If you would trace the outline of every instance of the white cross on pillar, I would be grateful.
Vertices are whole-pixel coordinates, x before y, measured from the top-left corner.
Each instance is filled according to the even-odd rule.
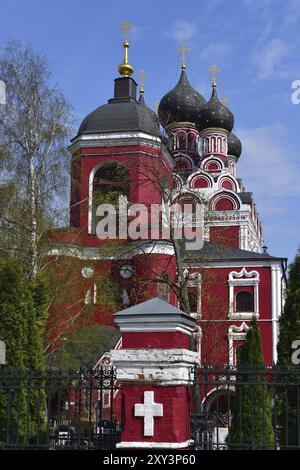
[[[134,415],[137,417],[144,417],[144,436],[154,436],[154,417],[163,417],[163,404],[158,404],[154,402],[154,391],[144,391],[144,404],[135,404],[134,411]]]
[[[4,81],[0,80],[0,104],[2,105],[6,104],[6,86]]]

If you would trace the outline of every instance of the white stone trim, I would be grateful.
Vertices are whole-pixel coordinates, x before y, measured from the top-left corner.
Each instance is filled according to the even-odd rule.
[[[210,163],[210,161],[218,161],[216,162],[220,164],[220,170],[222,170],[225,168],[223,160],[220,157],[213,154],[211,154],[207,156],[202,160],[200,169],[206,171],[207,171],[205,167],[207,163]],[[209,172],[210,174],[213,172]]]
[[[191,438],[189,440],[182,442],[139,442],[135,441],[131,442],[127,442],[125,441],[117,444],[116,447],[120,449],[125,448],[134,448],[139,449],[137,448],[152,449],[165,449],[163,448],[172,449],[182,449],[190,447],[194,442]]]
[[[254,314],[259,319],[259,292],[258,287],[260,280],[259,273],[253,270],[249,272],[243,267],[240,272],[234,271],[230,272],[228,277],[229,293],[229,305],[228,316],[230,319],[243,320],[251,320]],[[234,287],[240,287],[242,286],[254,286],[254,312],[236,312],[235,308]],[[246,279],[242,279],[242,277],[246,277]]]
[[[138,138],[150,140],[154,142],[161,142],[161,138],[147,133],[134,131],[132,132],[121,132],[117,133],[111,132],[99,134],[81,134],[77,139],[82,141],[99,140],[110,140],[114,139],[114,140],[127,138],[134,139],[140,139]]]
[[[226,385],[219,385],[210,390],[203,398],[201,402],[203,406],[207,401],[210,406],[214,398],[213,394],[214,395],[217,391],[218,395],[220,391],[223,391],[227,393],[230,392],[233,394],[235,393],[235,386],[234,382],[235,380],[235,376],[231,376],[231,379],[233,383],[234,384],[230,385],[226,382]],[[223,380],[227,382],[228,378],[228,377],[225,376]],[[222,378],[220,375],[219,379],[221,382]]]
[[[149,134],[142,132],[131,132],[113,132],[90,134],[82,134],[74,138],[71,144],[67,149],[72,152],[81,147],[106,147],[120,145],[118,146],[129,145],[139,145],[144,142],[151,142],[153,146],[158,148],[162,145],[162,141],[160,137]]]
[[[190,336],[194,328],[189,328],[185,326],[170,326],[168,321],[166,319],[165,325],[161,325],[161,319],[158,327],[152,325],[144,323],[144,324],[139,323],[128,325],[128,324],[124,326],[120,325],[120,330],[122,333],[127,332],[139,333],[142,332],[162,332],[166,333],[173,332],[179,332]]]
[[[117,372],[117,379],[122,382],[137,382],[148,383],[162,386],[185,385],[191,385],[194,380],[194,366],[200,363],[200,357],[198,352],[182,349],[123,349],[121,350],[113,350],[110,352],[113,364],[116,368]]]
[[[68,256],[77,258],[83,260],[96,260],[103,259],[99,252],[99,247],[90,247],[88,248],[73,244],[61,244],[57,243],[46,246],[45,253],[48,256]],[[163,240],[154,241],[151,243],[146,240],[145,246],[141,246],[137,245],[134,250],[134,246],[132,243],[132,249],[128,251],[128,255],[124,254],[123,256],[112,256],[105,259],[130,259],[140,254],[163,254],[174,255],[174,250],[173,246],[170,242]],[[100,240],[99,245],[100,247]]]
[[[216,214],[225,214],[226,218],[228,213],[235,213],[239,214],[239,212],[243,205],[239,196],[235,191],[223,188],[218,188],[218,190],[211,195],[210,202],[211,210],[212,212],[216,212]],[[215,209],[216,203],[222,199],[228,199],[232,201],[235,207],[234,208],[234,209],[227,211],[220,211]]]
[[[244,321],[240,326],[233,325],[229,327],[228,332],[229,355],[229,364],[230,366],[234,366],[234,346],[233,342],[237,340],[244,340],[247,333],[250,328]]]
[[[182,266],[185,268],[195,268],[199,267],[206,268],[222,268],[220,269],[229,268],[241,268],[245,267],[250,268],[256,268],[270,267],[274,265],[281,267],[281,263],[273,260],[262,260],[258,259],[253,261],[244,260],[222,261],[215,261],[211,262],[207,261],[203,262],[199,261],[191,262]]]

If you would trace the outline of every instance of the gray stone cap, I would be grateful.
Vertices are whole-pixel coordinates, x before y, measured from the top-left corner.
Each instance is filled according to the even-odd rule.
[[[184,312],[157,297],[124,310],[118,312],[114,314],[115,322],[120,326],[123,331],[127,330],[126,325],[139,330],[139,332],[143,324],[144,331],[159,331],[160,327],[164,331],[168,331],[168,326],[173,332],[177,325],[178,329],[185,329],[192,331],[196,325],[196,320]]]

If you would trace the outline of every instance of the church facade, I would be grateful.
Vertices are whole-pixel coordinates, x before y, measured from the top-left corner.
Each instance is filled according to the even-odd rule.
[[[160,100],[157,115],[146,105],[142,86],[137,97],[137,82],[131,77],[133,70],[128,61],[128,42],[124,41],[124,63],[119,67],[120,77],[115,79],[113,98],[90,113],[83,121],[70,146],[72,158],[71,173],[70,226],[49,232],[47,254],[62,283],[66,283],[64,300],[59,299],[50,314],[49,324],[55,347],[55,338],[60,338],[68,327],[66,317],[84,317],[86,311],[92,312],[92,322],[113,326],[113,305],[103,300],[104,282],[109,280],[120,310],[157,296],[182,309],[178,277],[185,276],[190,315],[198,322],[194,337],[201,363],[236,366],[236,350],[244,340],[253,316],[257,318],[261,334],[265,364],[270,365],[277,360],[278,323],[283,306],[286,260],[269,255],[263,241],[262,227],[252,193],[246,190],[238,173],[238,162],[242,152],[242,143],[233,132],[234,116],[225,103],[218,99],[215,66],[211,68],[213,76],[211,96],[206,100],[189,82],[184,61],[178,84]],[[162,183],[167,180],[173,198],[177,203],[204,204],[204,243],[201,249],[186,250],[179,264],[172,241],[160,236],[162,226],[150,227],[144,216],[140,214],[141,240],[129,237],[126,229],[132,218],[129,207],[134,204],[146,207],[147,216],[154,207],[164,204]],[[119,209],[116,236],[111,246],[97,235],[97,226],[101,218],[98,208],[100,204],[114,203],[125,200],[126,223]],[[72,296],[68,298],[70,278],[72,281]],[[159,331],[157,340],[160,344],[164,333]],[[126,343],[126,332],[122,338]]]

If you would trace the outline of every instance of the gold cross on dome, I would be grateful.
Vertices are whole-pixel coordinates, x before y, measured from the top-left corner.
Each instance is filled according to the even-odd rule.
[[[216,80],[218,73],[219,75],[220,70],[215,64],[210,67],[209,71],[212,77],[213,85],[216,85]]]
[[[134,26],[127,21],[129,20],[123,20],[125,21],[121,24],[120,29],[124,31],[124,42],[127,42],[128,40],[128,33],[133,27]]]
[[[221,103],[225,106],[227,106],[229,104],[229,100],[225,97],[221,100]]]
[[[185,69],[186,67],[186,52],[190,50],[183,42],[181,46],[177,49],[180,54],[181,54],[182,58],[182,69]]]
[[[140,92],[143,93],[144,91],[144,84],[145,80],[148,76],[148,74],[143,70],[142,69],[138,75],[138,76],[140,83]]]

